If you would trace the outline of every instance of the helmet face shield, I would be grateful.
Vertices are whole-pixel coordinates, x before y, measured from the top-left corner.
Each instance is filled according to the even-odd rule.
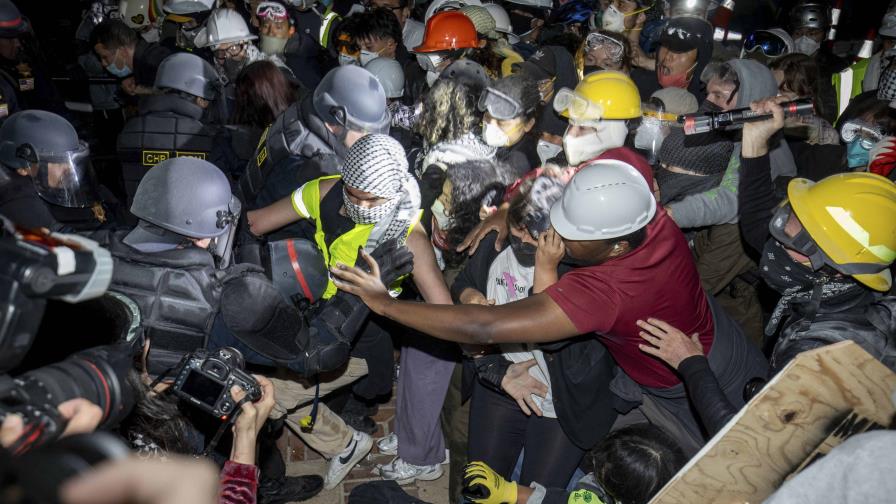
[[[480,97],[478,107],[481,112],[487,111],[491,116],[499,120],[509,120],[521,116],[524,112],[520,103],[509,96],[499,91],[492,88],[486,88]]]
[[[83,140],[77,150],[58,153],[33,153],[30,160],[32,180],[39,195],[48,202],[61,206],[77,208],[90,206],[98,201],[96,177],[89,159],[89,148]]]
[[[599,105],[592,102],[569,88],[562,88],[556,94],[554,98],[553,104],[555,111],[579,123],[598,121],[603,117],[603,108]]]

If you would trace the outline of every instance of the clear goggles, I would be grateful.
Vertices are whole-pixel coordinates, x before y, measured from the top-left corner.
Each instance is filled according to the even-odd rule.
[[[743,47],[746,52],[752,52],[758,49],[765,55],[771,57],[775,57],[783,55],[788,52],[788,47],[784,40],[779,36],[771,32],[763,30],[757,30],[747,36],[743,43]]]
[[[642,119],[660,122],[676,123],[678,118],[677,114],[666,112],[664,106],[658,103],[652,102],[642,103]]]
[[[603,107],[597,104],[592,102],[569,88],[561,88],[555,95],[553,103],[554,110],[559,113],[567,115],[570,119],[579,123],[594,122],[599,121],[603,115]]]
[[[22,156],[31,166],[31,174],[34,185],[39,195],[48,202],[65,207],[80,208],[92,206],[98,201],[97,189],[98,185],[89,157],[90,151],[86,142],[81,141],[77,150],[58,153],[43,153],[31,151]]]
[[[599,48],[603,48],[611,59],[615,61],[621,61],[624,51],[624,47],[621,42],[613,38],[598,32],[592,32],[586,37],[585,46],[588,51],[595,50]]]
[[[863,148],[869,150],[884,137],[879,127],[876,126],[863,120],[852,120],[845,123],[841,129],[841,137],[844,142],[848,144],[856,140],[860,141]]]
[[[480,97],[478,104],[479,111],[483,112],[487,111],[494,118],[500,120],[508,120],[516,118],[523,115],[524,111],[520,103],[509,96],[499,91],[489,87],[484,90]]]
[[[285,6],[279,3],[273,2],[261,2],[256,9],[256,16],[262,19],[271,19],[280,20],[288,18],[288,14]]]

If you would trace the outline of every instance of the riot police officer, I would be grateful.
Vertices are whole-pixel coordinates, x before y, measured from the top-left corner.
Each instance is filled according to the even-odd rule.
[[[117,148],[122,167],[125,190],[130,204],[133,198],[139,183],[149,168],[167,159],[181,157],[191,157],[208,160],[222,170],[231,171],[232,160],[236,157],[229,151],[229,144],[222,135],[221,130],[205,124],[202,119],[206,109],[217,102],[220,96],[221,83],[219,75],[209,63],[195,55],[187,53],[177,53],[167,57],[160,65],[154,84],[161,94],[146,97],[140,102],[139,115],[129,120],[118,137]]]
[[[10,0],[0,0],[0,78],[3,82],[0,90],[4,95],[2,99],[7,106],[6,111],[0,103],[0,119],[18,110],[41,109],[64,114],[64,107],[61,97],[50,79],[49,72],[42,63],[34,45],[30,24]],[[10,108],[11,103],[16,107]]]
[[[0,127],[0,168],[6,175],[6,182],[0,182],[0,213],[24,227],[44,227],[56,231],[93,231],[105,228],[115,228],[123,219],[123,210],[109,191],[98,185],[89,159],[90,151],[86,143],[81,141],[73,126],[61,116],[41,110],[29,110],[13,114]]]

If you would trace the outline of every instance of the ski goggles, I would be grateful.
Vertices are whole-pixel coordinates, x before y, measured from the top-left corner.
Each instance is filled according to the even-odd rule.
[[[757,30],[747,36],[743,43],[743,47],[746,52],[753,52],[758,49],[765,55],[771,57],[777,57],[788,53],[788,47],[784,40],[779,36],[771,32],[763,30]]]
[[[591,51],[603,47],[607,54],[613,61],[621,61],[624,51],[624,45],[619,41],[602,33],[596,32],[592,32],[586,37],[585,46],[588,51]]]
[[[523,115],[526,111],[518,101],[507,95],[495,89],[489,87],[484,90],[480,97],[478,104],[479,111],[483,112],[487,111],[494,118],[500,120],[509,120]]]
[[[863,148],[869,150],[884,137],[880,128],[863,120],[852,120],[845,123],[841,129],[841,138],[846,143],[850,143],[856,140],[860,141]]]
[[[256,16],[262,19],[269,18],[279,20],[288,18],[288,14],[285,6],[279,3],[273,2],[261,2],[256,9]]]
[[[593,121],[599,121],[603,115],[603,108],[599,105],[592,102],[569,88],[562,88],[557,92],[553,102],[553,106],[555,111],[578,122]]]

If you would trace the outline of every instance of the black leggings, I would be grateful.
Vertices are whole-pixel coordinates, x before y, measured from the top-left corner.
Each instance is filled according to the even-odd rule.
[[[584,455],[584,451],[571,442],[562,429],[557,419],[537,416],[526,416],[515,401],[505,394],[492,391],[475,380],[470,409],[468,452],[468,461],[483,461],[506,479],[510,480],[521,450],[526,449],[521,473],[518,483],[527,486],[534,481],[544,486],[565,488]]]

